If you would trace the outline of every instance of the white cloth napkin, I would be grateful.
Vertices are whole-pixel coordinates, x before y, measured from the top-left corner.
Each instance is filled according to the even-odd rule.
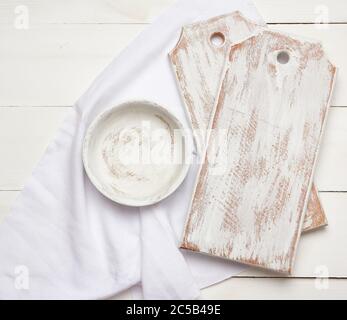
[[[135,285],[140,285],[144,299],[188,299],[198,297],[200,289],[238,273],[243,267],[218,259],[181,251],[178,247],[196,176],[196,166],[192,167],[186,180],[175,194],[155,206],[138,209],[118,205],[103,197],[93,186],[85,174],[81,158],[81,148],[86,129],[96,115],[104,110],[127,100],[142,99],[153,101],[165,106],[190,128],[167,55],[177,42],[183,25],[238,10],[251,19],[262,22],[251,1],[235,0],[180,0],[143,32],[107,67],[75,105],[47,150],[14,205],[11,212],[0,226],[0,298],[51,299],[55,298],[88,299],[109,297]]]

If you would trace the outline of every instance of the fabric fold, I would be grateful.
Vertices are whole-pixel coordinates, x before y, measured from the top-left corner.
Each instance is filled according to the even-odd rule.
[[[150,100],[166,107],[189,128],[183,105],[168,58],[168,53],[178,41],[182,25],[237,10],[241,11],[248,18],[259,21],[260,17],[250,1],[244,0],[180,0],[143,32],[102,72],[70,112],[15,203],[10,213],[0,225],[0,299],[94,299],[106,297],[141,283],[145,299],[154,298],[173,299],[196,298],[199,289],[231,276],[240,271],[240,267],[217,259],[181,252],[178,247],[196,177],[196,168],[192,167],[186,180],[176,193],[156,206],[141,209],[122,206],[114,203],[100,194],[85,175],[81,152],[86,129],[97,114],[124,101],[139,99]]]

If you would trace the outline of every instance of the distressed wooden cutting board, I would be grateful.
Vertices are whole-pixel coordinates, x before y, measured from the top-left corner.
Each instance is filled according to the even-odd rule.
[[[210,123],[221,82],[225,72],[225,66],[231,46],[244,40],[264,30],[267,25],[261,25],[247,19],[239,12],[235,12],[183,27],[181,36],[179,42],[170,54],[170,58],[192,125],[199,150],[204,150],[205,146],[206,136]],[[313,185],[305,221],[303,231],[308,231],[327,225],[327,220],[321,204],[314,186]],[[220,43],[216,43],[219,39]]]
[[[309,198],[303,225],[302,230],[303,232],[312,231],[317,229],[328,225],[328,222],[323,208],[319,199],[318,193],[314,184],[313,183],[311,190]]]
[[[231,47],[227,68],[221,87],[213,118],[205,160],[201,166],[187,222],[181,247],[284,273],[290,273],[292,269],[297,245],[312,185],[312,176],[332,91],[336,69],[327,59],[320,44],[310,42],[265,29],[259,34]]]
[[[266,25],[260,25],[244,18],[240,12],[236,11],[229,14],[220,16],[201,22],[189,25],[183,27],[180,39],[176,46],[169,55],[183,96],[196,138],[198,144],[199,150],[203,150],[205,143],[207,130],[209,126],[214,105],[217,98],[221,82],[224,75],[227,58],[231,45],[238,43],[263,30]]]

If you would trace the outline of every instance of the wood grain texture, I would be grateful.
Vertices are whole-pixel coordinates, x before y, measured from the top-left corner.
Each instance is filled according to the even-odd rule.
[[[340,253],[345,252],[345,248],[347,244],[347,237],[345,234],[347,219],[346,211],[347,199],[347,193],[321,192],[319,195],[329,220],[329,228],[321,228],[313,232],[306,232],[301,235],[296,255],[294,268],[291,275],[293,277],[316,277],[322,274],[322,270],[328,277],[346,277],[347,273],[347,262],[346,255]],[[252,268],[248,268],[239,276],[257,277],[262,276],[268,277],[283,276],[283,274],[278,274],[262,269]]]
[[[314,232],[310,232],[304,233],[301,237],[297,253],[295,267],[291,277],[310,277],[314,278],[320,275],[322,270],[328,270],[328,277],[343,277],[347,278],[347,262],[346,255],[340,253],[344,252],[347,245],[347,236],[345,231],[347,223],[346,206],[347,208],[347,193],[333,193],[325,192],[319,194],[329,219],[329,228],[322,228]],[[6,191],[0,192],[0,219],[6,215],[20,192]],[[243,277],[273,277],[284,276],[281,274],[276,274],[272,272],[261,269],[251,268],[247,268],[238,276]]]
[[[216,17],[208,20],[183,27],[179,42],[169,55],[191,122],[193,128],[199,151],[205,149],[206,134],[210,124],[214,106],[217,98],[221,82],[224,76],[224,69],[231,46],[242,41],[263,30],[264,25],[259,25],[243,17],[241,13],[237,11],[232,13]],[[218,46],[213,43],[212,39],[214,35],[225,41],[222,45]]]
[[[291,273],[296,249],[312,184],[312,176],[332,91],[336,69],[327,59],[321,45],[267,30],[231,47],[229,63],[216,107],[205,160],[201,167],[181,247],[284,273]],[[289,62],[285,64],[278,62],[278,55],[281,51],[289,54]]]
[[[309,196],[307,208],[302,229],[303,229],[303,232],[310,231],[323,227],[328,225],[327,217],[326,216],[318,195],[318,193],[315,186],[313,184],[311,190],[310,195],[311,196]]]
[[[264,278],[260,279],[254,278],[232,278],[207,288],[202,291],[201,299],[214,300],[218,300],[222,299],[227,300],[242,300],[246,299],[265,300],[321,300],[330,299],[343,300],[347,299],[346,287],[347,285],[347,279],[328,279],[324,277],[320,277],[307,279],[303,278],[291,279],[293,278]]]
[[[43,154],[47,145],[51,141],[64,118],[70,108],[55,107],[42,107],[38,108],[22,107],[0,107],[0,144],[2,148],[0,160],[0,190],[21,190],[26,180],[30,177],[32,170],[37,162]],[[347,162],[347,108],[336,108],[332,107],[330,110],[325,132],[319,154],[319,159],[315,173],[315,178],[319,191],[328,192],[337,190],[342,192],[347,190],[347,170],[342,169]],[[333,209],[328,210],[323,201],[322,205],[327,215],[329,222],[329,227],[325,229],[332,229],[330,216],[334,214]]]
[[[225,65],[231,46],[258,33],[264,29],[266,25],[260,25],[245,18],[240,12],[236,11],[225,15],[216,17],[208,20],[183,27],[181,36],[179,42],[169,55],[191,123],[199,151],[205,149],[206,134],[210,124],[214,106],[225,70]],[[325,214],[313,184],[307,212],[307,218],[304,223],[303,231],[313,230],[327,225]],[[214,34],[218,36],[225,42],[220,46],[215,46],[211,40]]]
[[[0,25],[0,35],[2,40],[0,44],[0,106],[72,106],[78,97],[82,95],[94,79],[112,60],[145,26],[138,25],[54,25],[54,24],[32,27],[22,30],[15,29],[12,25]]]
[[[0,172],[1,185],[6,189],[21,189],[24,182],[29,176],[35,162],[43,152],[47,141],[51,140],[53,132],[60,122],[51,106],[64,105],[72,105],[74,101],[96,75],[125,45],[123,38],[130,38],[146,25],[122,24],[135,21],[127,13],[137,8],[136,2],[143,4],[143,0],[126,1],[123,11],[113,10],[109,0],[63,0],[56,2],[53,10],[46,0],[26,0],[24,4],[29,7],[31,24],[40,23],[40,32],[33,34],[31,28],[24,31],[28,41],[19,41],[14,28],[10,28],[1,34],[9,40],[2,43],[2,67],[1,82],[13,91],[3,90],[1,94],[2,105],[20,105],[24,108],[3,108],[3,114],[17,114],[12,119],[7,116],[0,116],[1,127],[0,145],[4,147],[1,155],[7,155]],[[347,235],[345,231],[347,200],[340,201],[336,198],[345,198],[347,187],[347,170],[344,169],[347,162],[347,109],[337,107],[330,110],[324,141],[319,156],[320,160],[316,172],[315,181],[319,189],[325,191],[320,197],[329,220],[329,228],[324,228],[316,232],[306,233],[301,240],[294,274],[298,276],[318,276],[314,272],[316,265],[328,265],[330,277],[347,277],[346,255],[342,254],[346,246]],[[282,299],[346,298],[347,279],[331,279],[328,289],[316,288],[315,283],[320,279],[268,279],[247,278],[245,279],[232,279],[204,290],[203,298],[220,299]],[[317,16],[314,9],[318,4],[325,4],[329,9],[329,22],[347,22],[347,2],[342,0],[307,0],[303,1],[273,0],[253,0],[266,22],[292,23],[313,22]],[[346,38],[347,24],[335,24],[321,30],[316,25],[300,24],[275,25],[280,31],[303,35],[322,41],[328,55],[339,67],[338,80],[335,86],[333,103],[337,106],[346,106],[347,60],[345,56],[347,45]],[[22,5],[23,1],[3,0],[1,6],[1,21],[13,26],[14,4]],[[43,131],[39,136],[33,135],[31,118],[37,119],[40,109],[51,124],[47,125],[45,120],[34,124]],[[12,48],[18,43],[22,44],[17,51],[18,60],[12,59],[13,53],[6,53],[6,48]],[[30,108],[29,105],[45,105],[47,108]],[[250,267],[253,276],[259,276],[256,269]],[[0,192],[0,211],[2,199],[7,192]],[[14,125],[19,121],[25,123],[24,127]],[[63,56],[59,54],[61,46],[65,49]],[[160,0],[160,3],[171,2],[176,0]],[[76,56],[84,61],[80,63],[75,61]],[[145,1],[150,7],[153,1]],[[54,46],[46,43],[55,41]],[[122,23],[115,26],[108,23]],[[329,192],[337,189],[343,192]],[[51,27],[44,23],[54,23]],[[135,22],[148,22],[143,19]],[[29,54],[23,53],[26,47]],[[24,137],[25,142],[21,141],[19,137]],[[86,23],[98,23],[93,25],[86,25]],[[50,88],[59,87],[59,91]],[[153,9],[153,16],[158,13]],[[14,96],[13,92],[22,93]],[[23,151],[30,150],[29,154]]]
[[[61,0],[57,1],[37,0],[2,0],[0,6],[0,24],[13,24],[14,17],[18,15],[14,11],[16,7],[24,5],[28,8],[30,16],[30,24],[79,24],[111,24],[150,23],[162,12],[174,4],[176,0],[76,0]],[[307,0],[303,1],[297,0],[253,0],[254,3],[261,14],[268,23],[313,23],[322,21],[337,22],[347,22],[347,12],[344,0]]]
[[[147,26],[145,25],[133,24],[100,24],[96,25],[84,24],[58,24],[40,25],[24,30],[18,30],[10,26],[0,24],[0,33],[2,41],[0,43],[0,84],[0,107],[5,106],[72,106],[94,79],[133,38]],[[314,25],[293,24],[295,25],[278,25],[270,27],[283,32],[287,32],[319,40],[323,43],[328,56],[339,66],[339,77],[334,90],[332,106],[347,107],[347,61],[345,53],[347,49],[347,44],[345,40],[347,32],[347,25],[328,25],[324,30]]]

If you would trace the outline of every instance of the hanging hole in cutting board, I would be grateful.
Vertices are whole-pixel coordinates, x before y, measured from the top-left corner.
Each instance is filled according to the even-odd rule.
[[[216,47],[222,47],[225,43],[225,37],[223,33],[219,32],[216,32],[212,34],[210,38],[211,43]]]
[[[288,52],[284,51],[282,51],[278,53],[277,57],[277,61],[281,64],[287,64],[289,62],[290,58]]]

